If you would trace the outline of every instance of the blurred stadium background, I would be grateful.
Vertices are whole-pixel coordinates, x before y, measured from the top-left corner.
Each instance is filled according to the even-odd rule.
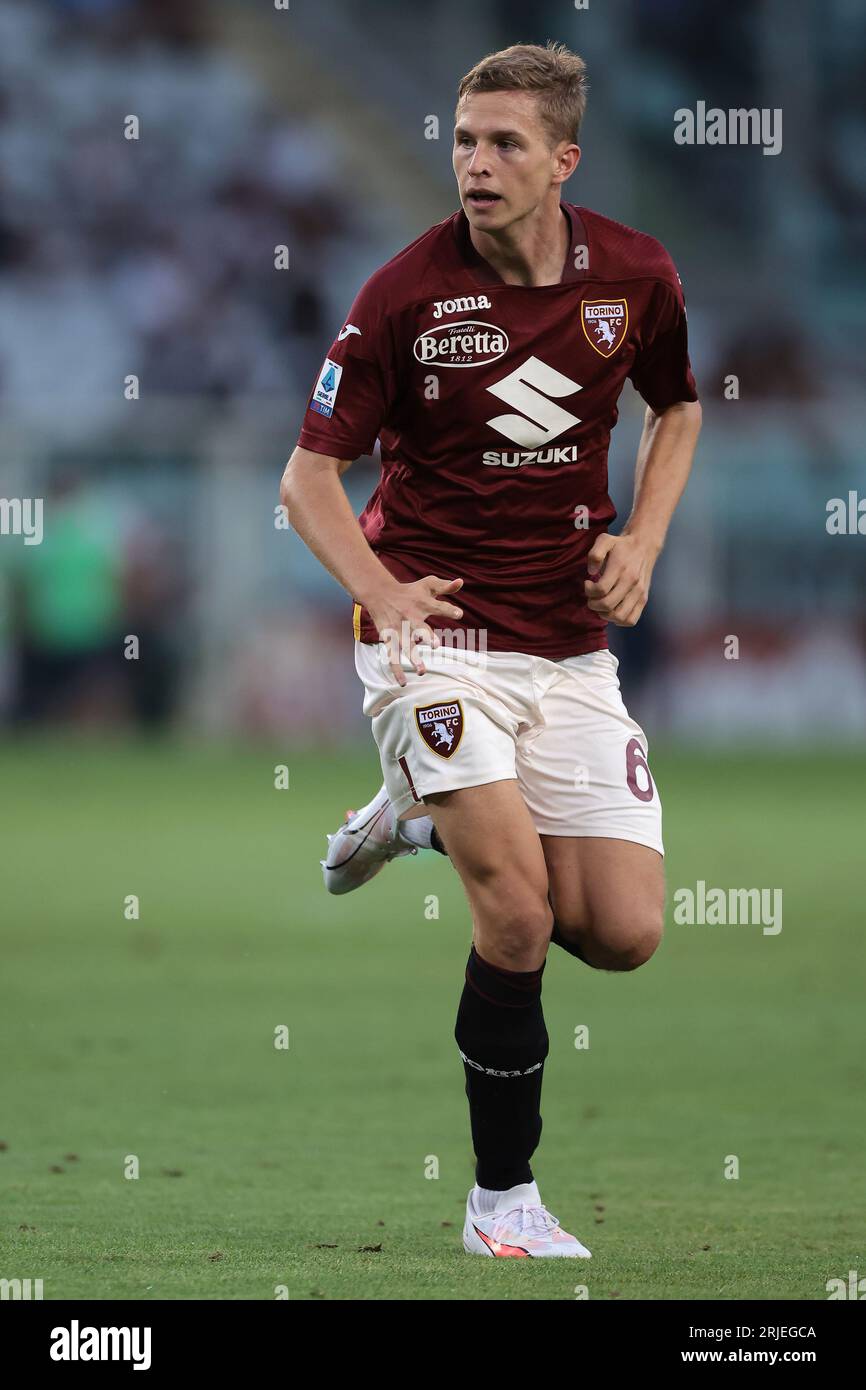
[[[0,0],[0,497],[44,497],[44,541],[0,535],[0,709],[4,875],[3,931],[6,1161],[16,1199],[9,1249],[26,1251],[35,1225],[55,1291],[88,1296],[272,1296],[274,1231],[323,1242],[337,1229],[369,1241],[387,1208],[410,1241],[435,1184],[416,1181],[424,1153],[462,1164],[446,1195],[452,1222],[470,1170],[464,1099],[449,1037],[468,925],[456,875],[429,855],[396,866],[354,902],[325,898],[316,861],[332,819],[376,786],[376,762],[351,661],[350,602],[291,533],[275,525],[278,482],[319,364],[360,283],[393,253],[455,207],[449,137],[456,81],[481,55],[512,42],[560,39],[586,57],[592,86],[580,167],[564,196],[660,237],[683,277],[704,426],[695,470],[638,629],[615,634],[626,698],[658,752],[673,883],[783,884],[787,910],[782,937],[694,935],[625,987],[557,960],[546,984],[550,1018],[567,1052],[575,1023],[597,1016],[608,1037],[576,1099],[561,1050],[551,1056],[548,1095],[579,1106],[581,1201],[614,1188],[621,1208],[601,1231],[621,1262],[598,1267],[611,1297],[823,1297],[823,1277],[848,1271],[866,1216],[852,1180],[862,1169],[862,797],[866,724],[865,538],[826,531],[828,499],[866,492],[863,339],[866,322],[866,114],[861,99],[866,10],[854,0],[697,5],[689,0],[573,4],[508,0],[229,3],[212,0]],[[311,1255],[293,1296],[450,1294],[452,1241],[438,1210],[429,1220],[444,1253],[401,1270],[402,1285]],[[672,112],[696,103],[783,108],[784,152],[676,146]],[[643,406],[627,385],[611,453],[612,495],[626,514]],[[253,1043],[288,1019],[306,1064],[287,1095]],[[734,1216],[712,1163],[739,1140],[752,1154],[753,1186]],[[116,1178],[126,1151],[146,1153],[152,1171],[195,1178],[125,1199]],[[546,1170],[571,1201],[570,1111],[552,1106]],[[375,484],[376,459],[359,460],[345,480],[358,512]],[[243,1279],[201,1251],[256,1245]],[[386,1045],[405,1014],[418,1029],[395,1061]],[[420,904],[429,891],[441,895],[441,922],[425,925]],[[273,765],[290,766],[293,795],[274,797]],[[141,921],[124,921],[121,903],[141,893]],[[721,1266],[692,1256],[728,1239]],[[123,659],[126,635],[139,637],[139,660]],[[739,660],[723,658],[727,636],[739,637]]]
[[[686,0],[628,0],[578,13],[567,4],[432,0],[420,10],[391,3],[272,6],[197,0],[59,0],[37,6],[0,2],[0,399],[4,496],[44,496],[48,523],[41,547],[4,536],[0,580],[0,710],[6,723],[48,720],[336,740],[364,729],[346,651],[348,601],[292,534],[275,528],[276,485],[319,363],[359,284],[397,249],[455,206],[449,158],[454,82],[480,54],[515,39],[563,38],[587,57],[592,85],[582,164],[565,195],[661,237],[675,258],[687,289],[693,362],[707,415],[697,467],[657,574],[650,613],[624,644],[623,680],[655,735],[721,740],[861,737],[866,727],[866,567],[862,537],[827,535],[826,502],[864,484],[863,366],[866,119],[860,83],[866,14],[851,2],[726,4],[707,33],[706,11]],[[753,147],[688,148],[673,143],[673,110],[696,101],[784,108],[784,152],[767,158]],[[614,502],[627,513],[641,402],[627,385],[611,457]],[[347,483],[359,511],[375,483],[375,458],[355,465]],[[117,661],[119,634],[141,636],[139,664]],[[718,660],[726,634],[740,636],[740,662]],[[318,656],[297,680],[296,656],[314,642]],[[123,138],[128,114],[140,118],[140,139]],[[739,378],[739,399],[724,399],[728,374]],[[139,377],[139,400],[124,397],[128,375]],[[274,269],[278,245],[288,247],[289,269]],[[439,117],[439,139],[424,138],[428,116]]]

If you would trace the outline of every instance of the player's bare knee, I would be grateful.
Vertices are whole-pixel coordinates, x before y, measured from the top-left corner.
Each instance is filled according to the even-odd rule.
[[[495,905],[491,904],[484,916],[481,935],[483,942],[489,942],[495,949],[498,964],[507,969],[525,970],[528,955],[534,959],[539,950],[543,951],[549,941],[552,927],[552,912],[546,899],[514,894],[509,898],[499,898]]]
[[[660,936],[647,934],[633,939],[620,955],[619,962],[615,968],[627,971],[634,970],[647,963],[654,953],[659,943]]]
[[[631,916],[620,920],[608,918],[594,921],[572,920],[567,914],[556,917],[557,936],[567,951],[571,949],[593,968],[610,971],[632,971],[644,964],[652,957],[662,938],[662,914],[648,911],[639,916]]]
[[[638,921],[610,934],[610,942],[607,952],[610,961],[604,968],[622,971],[632,971],[647,963],[657,949],[662,937],[662,922],[649,918],[642,922]]]

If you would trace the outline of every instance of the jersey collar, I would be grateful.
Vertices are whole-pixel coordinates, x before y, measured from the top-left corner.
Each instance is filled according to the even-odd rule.
[[[464,211],[460,208],[453,220],[455,238],[459,255],[474,282],[480,286],[488,287],[506,285],[498,273],[479,253],[471,240],[469,223]],[[588,271],[575,265],[577,248],[588,246],[585,226],[575,205],[562,201],[561,206],[570,223],[571,233],[569,249],[566,255],[560,285],[585,279]],[[508,285],[508,288],[522,288]],[[526,288],[543,288],[539,287],[521,287]]]

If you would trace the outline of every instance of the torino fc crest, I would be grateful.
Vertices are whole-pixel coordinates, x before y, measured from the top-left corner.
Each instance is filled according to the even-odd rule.
[[[591,346],[604,357],[610,357],[621,345],[624,340],[628,325],[628,308],[627,301],[624,297],[604,300],[582,301],[581,310],[581,321],[584,333]]]
[[[456,751],[462,736],[464,725],[463,711],[460,700],[453,701],[414,708],[418,730],[428,746],[436,753],[445,758],[449,758]]]

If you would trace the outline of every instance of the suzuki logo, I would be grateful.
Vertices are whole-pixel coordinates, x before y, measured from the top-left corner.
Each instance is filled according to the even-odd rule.
[[[566,397],[582,389],[581,385],[531,355],[526,361],[505,377],[486,389],[510,406],[524,413],[500,415],[486,422],[522,448],[533,449],[580,423],[580,419],[554,403],[549,397]]]

